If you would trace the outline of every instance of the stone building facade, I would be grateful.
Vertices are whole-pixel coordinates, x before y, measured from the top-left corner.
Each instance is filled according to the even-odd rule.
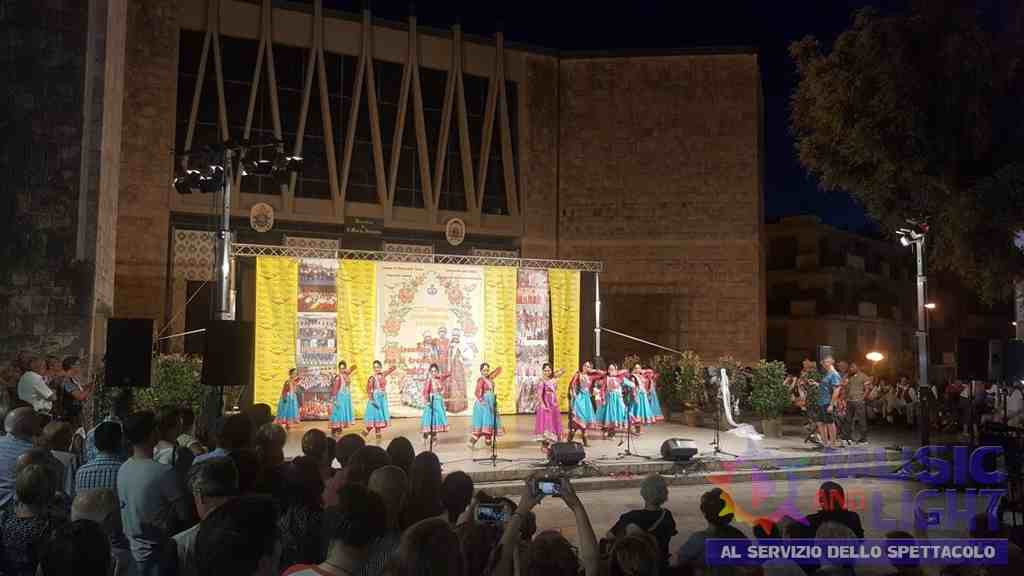
[[[346,248],[424,250],[602,261],[601,290],[603,325],[668,346],[751,361],[763,355],[765,344],[764,260],[762,254],[762,116],[758,57],[747,50],[694,51],[664,54],[568,55],[505,43],[500,33],[488,38],[466,36],[460,29],[426,30],[412,18],[402,23],[375,21],[370,14],[328,13],[316,1],[303,4],[240,0],[136,0],[126,4],[119,30],[127,39],[122,59],[103,68],[123,81],[123,117],[104,116],[102,128],[120,167],[111,189],[117,192],[95,245],[115,237],[116,250],[102,243],[114,276],[86,273],[87,283],[109,286],[113,316],[153,318],[163,334],[186,329],[212,278],[212,232],[217,211],[212,195],[179,193],[169,184],[186,162],[194,163],[203,146],[227,140],[266,144],[282,141],[286,151],[304,157],[304,173],[282,186],[268,177],[242,177],[233,191],[232,225],[239,241],[256,243],[321,242]],[[249,211],[258,202],[274,208],[275,229],[261,234],[249,228]],[[444,241],[444,225],[453,216],[467,222],[466,243],[454,249]],[[648,351],[607,335],[602,350],[607,358]],[[252,271],[238,267],[240,310],[252,289]],[[359,233],[356,221],[370,226],[372,234]],[[69,186],[65,195],[78,197],[79,187]],[[9,356],[21,337],[10,337]]]

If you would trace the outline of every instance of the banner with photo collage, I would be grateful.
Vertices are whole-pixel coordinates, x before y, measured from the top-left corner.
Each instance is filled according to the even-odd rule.
[[[520,413],[533,413],[535,409],[538,385],[542,376],[541,366],[550,360],[550,305],[548,275],[547,270],[523,269],[518,272],[516,315],[517,330],[516,347],[516,411]]]
[[[295,365],[300,375],[299,394],[300,414],[303,419],[325,419],[329,417],[333,400],[330,396],[331,384],[336,373],[337,353],[337,288],[338,260],[303,258],[298,261],[297,326]]]

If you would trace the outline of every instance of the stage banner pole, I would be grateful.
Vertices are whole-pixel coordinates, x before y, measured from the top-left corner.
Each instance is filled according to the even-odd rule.
[[[516,413],[515,376],[516,372],[517,320],[516,314],[517,270],[511,267],[498,267],[486,266],[484,270],[485,285],[484,298],[484,325],[486,332],[484,362],[489,363],[492,368],[501,367],[502,371],[494,382],[498,399],[498,409],[501,414]]]
[[[372,261],[341,260],[337,280],[338,303],[337,325],[338,359],[346,361],[349,367],[356,366],[357,370],[352,377],[351,385],[353,408],[357,417],[361,418],[364,414],[367,397],[366,382],[372,373],[377,325],[377,305],[376,301],[377,289],[377,263]]]
[[[581,275],[578,270],[567,270],[549,269],[548,274],[552,323],[553,352],[552,363],[556,371],[562,368],[565,372],[559,383],[560,406],[562,410],[568,410],[568,395],[564,393],[573,375],[578,368],[580,349],[580,289]]]
[[[254,353],[254,402],[268,404],[275,413],[283,384],[288,376],[288,371],[295,366],[298,298],[298,260],[293,258],[260,256],[256,260],[256,279]]]

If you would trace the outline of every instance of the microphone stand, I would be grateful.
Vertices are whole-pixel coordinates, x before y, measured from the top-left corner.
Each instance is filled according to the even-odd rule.
[[[492,426],[491,449],[491,453],[490,457],[480,459],[476,458],[473,459],[474,462],[483,462],[490,461],[493,468],[496,467],[497,462],[511,462],[514,460],[503,459],[499,459],[497,455],[498,423],[498,416],[497,390],[495,385],[493,388],[494,399],[492,403]]]
[[[427,399],[430,405],[430,423],[429,438],[428,451],[432,453],[434,452],[435,435],[435,404],[433,401],[434,389],[433,380],[428,380],[430,387]]]

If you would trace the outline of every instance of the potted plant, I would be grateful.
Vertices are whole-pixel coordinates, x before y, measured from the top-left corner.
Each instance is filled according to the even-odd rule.
[[[685,351],[678,361],[676,385],[679,403],[683,409],[683,414],[686,425],[694,427],[700,425],[700,410],[703,398],[703,365],[700,356],[692,351]]]
[[[781,417],[782,413],[791,403],[791,392],[785,384],[785,364],[777,361],[760,360],[757,365],[753,368],[750,379],[750,404],[755,413],[761,418],[762,432],[769,437],[782,437]]]
[[[677,357],[666,355],[659,355],[652,358],[652,368],[658,375],[656,391],[663,415],[666,420],[670,419],[677,406],[682,402],[679,391],[678,377],[679,373],[679,366]]]

